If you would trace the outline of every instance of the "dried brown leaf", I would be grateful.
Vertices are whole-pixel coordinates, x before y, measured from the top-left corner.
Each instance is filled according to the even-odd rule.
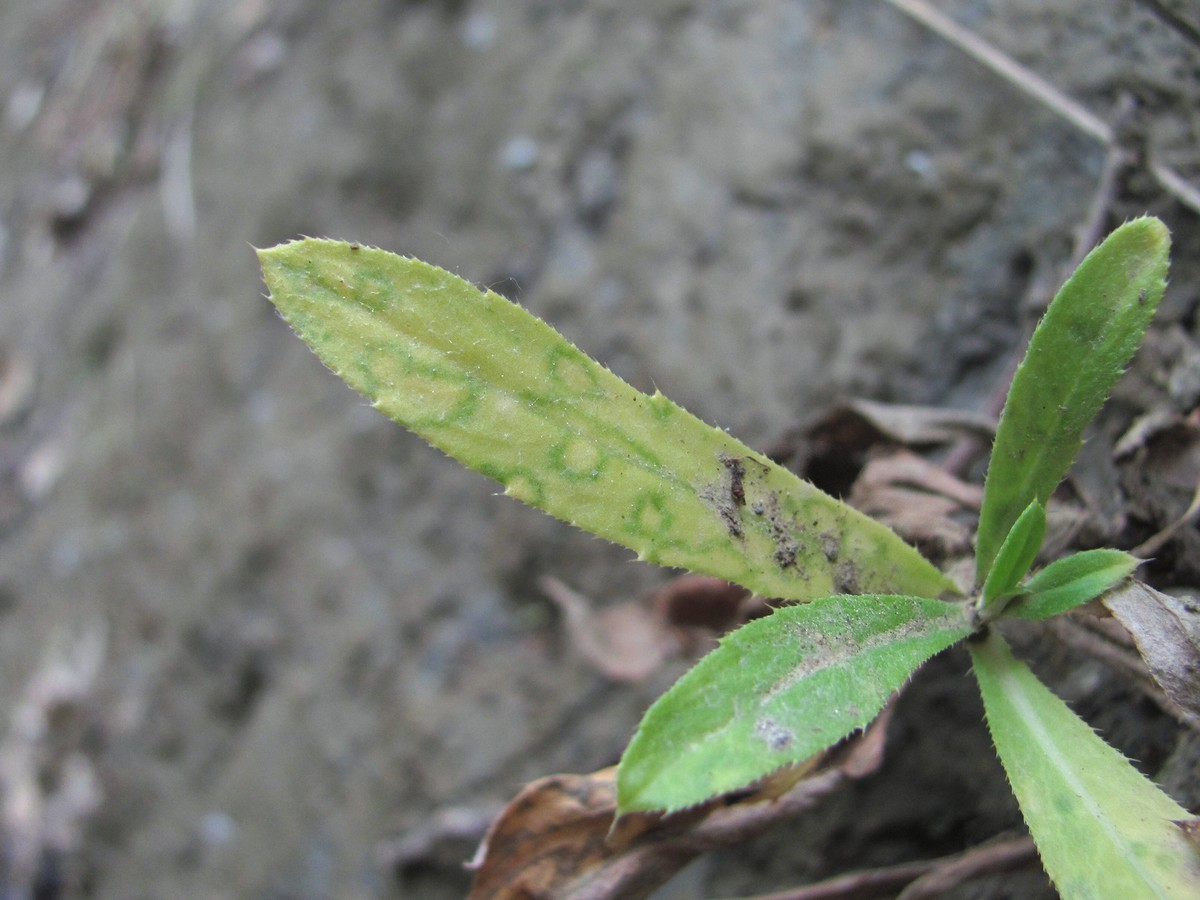
[[[1131,581],[1124,587],[1105,596],[1102,602],[1129,632],[1152,675],[1173,702],[1179,706],[1193,723],[1200,723],[1200,602],[1192,598],[1180,598],[1157,591],[1137,581]]]
[[[888,404],[865,400],[848,400],[832,406],[811,422],[786,434],[771,450],[769,455],[825,487],[837,491],[849,487],[871,451],[877,448],[902,446],[929,447],[965,441],[989,444],[995,429],[995,417],[972,412],[917,406]]]
[[[494,820],[471,866],[476,872],[468,900],[628,900],[646,896],[696,856],[707,851],[740,843],[775,823],[805,811],[850,780],[875,772],[881,761],[888,716],[886,712],[866,733],[826,756],[775,774],[749,790],[721,797],[674,815],[636,813],[614,822],[616,807],[615,767],[587,775],[561,775],[544,778],[527,785]]]
[[[589,663],[608,678],[623,682],[639,682],[657,671],[666,659],[678,652],[680,645],[655,609],[635,602],[627,602],[596,610],[589,599],[552,577],[544,577],[539,582],[540,587],[561,611],[567,633],[573,645]]]
[[[624,602],[600,608],[591,600],[553,577],[542,578],[538,584],[562,613],[564,626],[571,643],[595,669],[616,682],[640,682],[659,670],[665,661],[676,656],[694,656],[711,649],[712,640],[769,611],[765,603],[740,586],[709,576],[686,574],[668,581],[647,600]]]
[[[969,551],[971,546],[971,522],[977,513],[983,492],[979,486],[966,483],[937,466],[908,451],[900,450],[869,461],[855,483],[849,498],[852,505],[885,524],[931,555],[944,559]]]
[[[944,444],[969,436],[980,436],[990,439],[995,431],[995,418],[975,412],[933,407],[883,403],[861,399],[848,401],[842,408],[843,414],[859,416],[883,437],[897,443],[909,445],[925,445]]]

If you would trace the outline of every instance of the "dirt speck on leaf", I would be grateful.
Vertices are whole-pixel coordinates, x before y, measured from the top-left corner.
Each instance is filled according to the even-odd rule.
[[[835,577],[835,588],[838,593],[847,594],[855,594],[859,592],[859,570],[857,564],[851,560],[845,560],[837,566]]]

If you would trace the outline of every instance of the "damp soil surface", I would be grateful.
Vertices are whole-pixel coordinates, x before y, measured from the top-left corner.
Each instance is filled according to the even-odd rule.
[[[538,580],[552,576],[602,607],[647,595],[673,575],[522,506],[378,415],[321,366],[265,301],[252,249],[307,234],[345,238],[425,258],[523,303],[639,389],[660,391],[754,446],[766,447],[843,396],[981,410],[1082,239],[1148,210],[1175,232],[1176,263],[1154,334],[1084,456],[1076,483],[1092,526],[1068,537],[1132,547],[1184,512],[1200,474],[1192,414],[1200,400],[1198,209],[1185,193],[1200,188],[1200,19],[1191,3],[942,0],[940,10],[1111,125],[1129,164],[1113,167],[1110,147],[885,2],[402,0],[46,0],[0,5],[0,893],[7,897],[452,898],[468,890],[467,860],[491,815],[531,778],[613,764],[645,707],[685,666],[677,659],[635,685],[614,683],[583,656]],[[858,869],[950,854],[1022,828],[984,729],[963,653],[949,652],[923,669],[899,705],[883,770],[757,843],[695,862],[661,897],[751,896]],[[1046,678],[1117,745],[1196,809],[1198,739],[1096,657],[1033,632],[1020,644]],[[1197,531],[1187,525],[1160,550],[1147,577],[1172,590],[1197,584]],[[972,883],[960,897],[1051,896],[1037,866]],[[1151,412],[1178,426],[1167,443],[1139,445],[1121,468],[1111,450],[1133,421]]]

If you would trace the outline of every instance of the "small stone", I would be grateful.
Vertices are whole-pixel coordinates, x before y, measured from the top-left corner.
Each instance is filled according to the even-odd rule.
[[[513,138],[506,144],[501,153],[500,160],[502,167],[508,170],[518,172],[527,171],[533,168],[537,161],[540,153],[540,148],[536,140],[528,136],[518,136]]]
[[[201,839],[208,846],[221,846],[229,843],[234,838],[237,828],[236,824],[228,814],[218,811],[207,813],[202,819],[199,830]]]
[[[84,177],[76,173],[67,176],[58,182],[51,191],[49,202],[50,212],[55,222],[60,225],[69,225],[82,219],[92,199],[92,187]]]
[[[498,32],[498,20],[494,15],[488,12],[479,11],[469,14],[460,28],[460,38],[465,46],[472,50],[480,51],[490,49],[495,43]]]
[[[34,393],[35,381],[34,369],[29,359],[22,354],[14,352],[0,351],[0,427],[4,427],[18,420],[30,407]]]
[[[937,171],[934,159],[927,151],[917,149],[907,152],[904,158],[904,165],[915,174],[927,181],[934,181],[937,177]]]
[[[23,131],[34,121],[41,109],[45,94],[45,85],[27,80],[19,82],[10,94],[5,109],[5,124],[14,131]]]

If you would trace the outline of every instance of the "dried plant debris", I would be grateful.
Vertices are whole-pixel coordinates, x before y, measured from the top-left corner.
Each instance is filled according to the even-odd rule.
[[[1174,822],[1184,833],[1192,843],[1197,846],[1198,851],[1200,851],[1200,817],[1196,817]]]
[[[933,559],[946,560],[969,553],[974,522],[977,518],[983,491],[979,487],[962,481],[941,468],[906,450],[899,450],[870,460],[856,481],[848,499],[852,505],[892,528]]]
[[[840,427],[849,430],[857,420],[859,430],[876,432],[876,439],[909,446],[931,446],[947,444],[965,437],[977,436],[990,439],[995,433],[995,419],[977,412],[915,405],[885,403],[861,399],[852,399],[832,408],[823,418],[826,428]]]
[[[375,848],[374,857],[381,868],[397,871],[423,866],[459,866],[464,855],[460,848],[476,846],[497,814],[499,809],[467,806],[452,806],[439,809],[423,819],[417,827],[394,839],[381,843]]]
[[[667,817],[660,813],[631,813],[616,820],[616,768],[609,768],[587,775],[556,775],[530,783],[518,794],[492,824],[471,865],[475,873],[469,900],[498,900],[502,898],[552,897],[564,900],[613,900],[646,896],[699,854],[745,841],[773,825],[807,811],[848,782],[872,774],[880,765],[888,718],[886,714],[866,734],[850,741],[841,749],[780,772],[744,791],[718,797],[691,809]]]
[[[616,682],[640,682],[657,672],[668,659],[697,657],[713,647],[713,641],[733,629],[770,611],[766,603],[740,586],[708,576],[685,574],[669,581],[647,598],[599,607],[596,602],[551,576],[541,579],[538,584],[562,614],[565,631],[575,649],[599,672]]]
[[[1151,673],[1170,699],[1182,709],[1192,723],[1200,725],[1200,600],[1190,596],[1178,597],[1155,590],[1139,582],[1134,581],[1103,598],[1104,604],[1130,633]]]
[[[104,800],[101,785],[92,761],[80,749],[88,712],[107,650],[104,631],[96,627],[75,637],[54,642],[11,713],[8,733],[0,745],[0,874],[0,894],[6,897],[56,896],[68,887],[66,860],[80,848],[85,826]]]
[[[639,682],[656,672],[667,658],[676,654],[679,646],[670,630],[651,608],[636,602],[624,602],[600,609],[595,608],[591,600],[554,578],[546,577],[539,581],[540,587],[561,611],[566,632],[575,648],[594,669],[616,682]]]
[[[898,446],[925,449],[975,438],[986,444],[995,432],[994,417],[971,412],[910,405],[891,404],[852,398],[833,405],[812,421],[789,432],[770,450],[769,455],[834,493],[847,491],[872,453],[880,449]]]

